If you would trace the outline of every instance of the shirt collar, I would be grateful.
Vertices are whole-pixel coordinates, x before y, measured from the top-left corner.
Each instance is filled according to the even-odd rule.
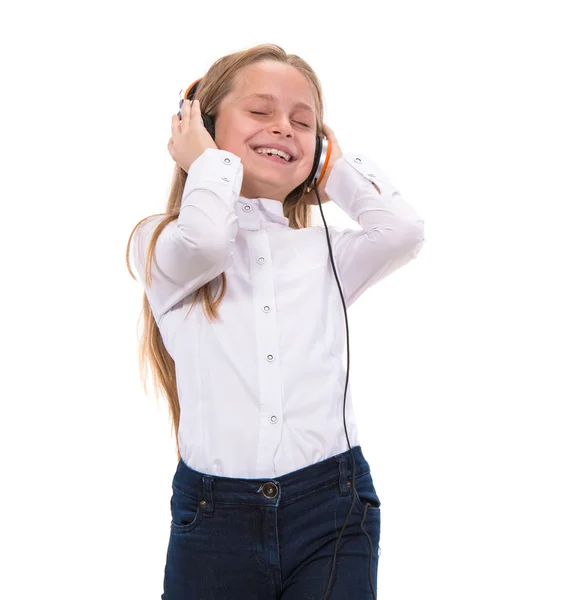
[[[284,216],[283,208],[283,204],[278,200],[266,198],[253,198],[249,199],[240,195],[239,202],[246,203],[259,208],[270,220],[277,222],[288,227],[289,222],[288,218]]]

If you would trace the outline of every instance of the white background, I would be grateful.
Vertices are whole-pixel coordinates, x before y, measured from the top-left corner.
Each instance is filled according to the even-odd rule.
[[[260,2],[113,2],[33,2],[2,10],[0,43],[2,52],[1,134],[2,398],[0,414],[2,598],[115,599],[160,600],[169,531],[171,483],[177,462],[165,400],[142,390],[138,373],[136,331],[143,292],[125,269],[125,246],[132,228],[143,216],[164,210],[174,164],[167,151],[172,114],[178,110],[178,95],[222,55],[266,41],[307,59],[322,80],[326,103],[325,122],[334,130],[343,151],[364,152],[374,159],[424,218],[426,242],[417,259],[365,293],[350,310],[351,382],[360,437],[382,505],[378,599],[559,599],[560,530],[559,445],[560,357],[560,152],[559,33],[552,2],[513,3],[504,1],[348,3]],[[332,201],[323,208],[331,224],[356,226]],[[323,222],[316,206],[314,224]]]

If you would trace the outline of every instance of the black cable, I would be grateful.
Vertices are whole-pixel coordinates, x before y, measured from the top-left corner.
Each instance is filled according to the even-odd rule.
[[[353,467],[352,482],[352,503],[335,546],[331,572],[324,599],[327,600],[334,573],[336,563],[337,549],[340,540],[344,531],[354,505],[357,495],[355,487],[355,470],[356,468],[354,454],[351,447],[346,426],[345,410],[346,404],[346,393],[349,379],[350,357],[350,350],[348,320],[344,296],[336,271],[334,261],[328,228],[324,215],[319,194],[317,190],[317,179],[312,185],[317,197],[321,215],[324,223],[332,267],[341,297],[343,303],[346,327],[347,351],[347,370],[344,395],[343,416],[344,428],[349,449],[351,453]],[[363,526],[368,508],[368,502],[364,509],[363,515],[361,523],[361,528],[367,537],[370,545],[370,555],[368,568],[370,587],[374,600],[376,600],[372,578],[372,571],[371,567],[372,563],[373,547],[371,538],[366,531]]]

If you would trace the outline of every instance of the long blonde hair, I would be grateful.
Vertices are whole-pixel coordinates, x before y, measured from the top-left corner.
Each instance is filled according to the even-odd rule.
[[[248,49],[232,53],[217,60],[200,81],[194,99],[199,99],[201,112],[215,117],[221,100],[233,90],[238,72],[248,65],[264,60],[273,60],[296,67],[309,81],[316,107],[316,131],[322,136],[323,111],[323,94],[319,79],[306,61],[294,54],[287,54],[280,46],[273,44],[261,44]],[[167,397],[168,407],[175,433],[177,460],[181,459],[178,440],[178,434],[180,411],[174,362],[165,347],[145,293],[144,293],[140,318],[143,322],[143,329],[139,343],[139,360],[141,380],[146,394],[146,373],[148,364],[152,371],[156,395],[161,391]],[[163,218],[156,227],[147,251],[146,264],[146,286],[151,285],[151,267],[156,240],[164,228],[178,217],[187,173],[176,163],[165,213],[156,213]],[[288,194],[283,203],[283,212],[291,228],[298,229],[311,226],[311,208],[303,200],[306,190],[305,181]],[[195,292],[193,304],[201,300],[204,314],[210,322],[218,319],[218,308],[226,292],[227,284],[225,272],[220,274],[222,286],[216,297],[212,298],[211,287],[215,280],[207,282]],[[131,268],[129,258],[131,242],[138,227],[146,220],[157,215],[149,215],[136,224],[129,237],[126,249],[126,266],[132,277],[136,280]]]

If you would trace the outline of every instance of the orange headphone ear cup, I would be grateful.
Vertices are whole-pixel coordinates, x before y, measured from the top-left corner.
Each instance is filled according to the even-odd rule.
[[[319,136],[316,136],[316,148],[314,157],[314,161],[311,172],[306,182],[307,191],[310,191],[316,177],[318,179],[317,184],[319,185],[324,176],[331,153],[331,143],[327,138],[323,138]]]
[[[320,161],[322,152],[322,140],[320,136],[316,136],[316,142],[315,146],[314,159],[311,171],[305,183],[307,193],[311,190],[313,184],[314,176],[318,171]]]
[[[326,137],[322,142],[324,149],[324,157],[325,157],[321,166],[321,171],[318,180],[318,186],[324,177],[327,167],[329,163],[332,149],[332,144]]]

